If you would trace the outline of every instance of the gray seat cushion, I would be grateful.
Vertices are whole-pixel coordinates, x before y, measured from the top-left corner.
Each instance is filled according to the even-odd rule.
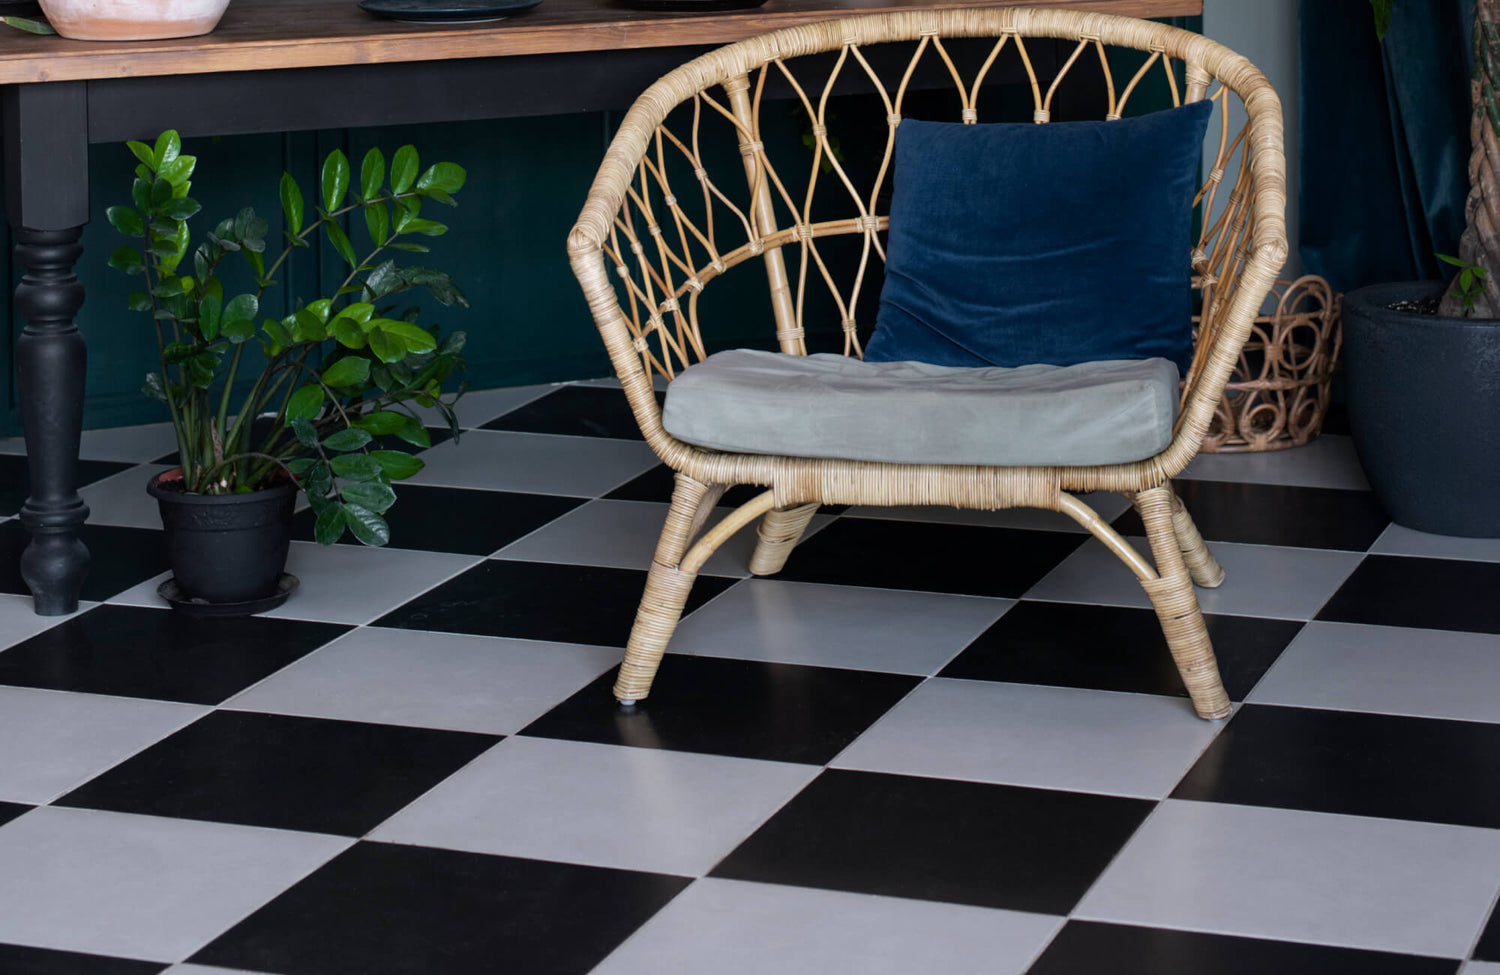
[[[1169,444],[1178,396],[1178,368],[1167,359],[1100,361],[1064,366],[954,368],[906,361],[872,363],[834,354],[799,356],[751,350],[720,351],[684,371],[668,387],[663,416],[664,429],[682,441],[724,451],[891,462],[1016,466],[1078,466],[1128,462],[1153,456]]]

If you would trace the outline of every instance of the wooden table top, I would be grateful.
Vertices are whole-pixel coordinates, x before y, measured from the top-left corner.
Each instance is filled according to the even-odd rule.
[[[617,0],[548,0],[530,11],[487,24],[413,24],[381,19],[360,10],[354,0],[233,0],[216,30],[200,37],[141,42],[90,42],[35,36],[7,29],[0,30],[0,84],[281,69],[337,65],[437,60],[728,43],[778,28],[879,10],[929,6],[977,7],[994,5],[994,0],[795,0],[769,0],[762,8],[720,13],[660,13],[632,10]],[[1144,17],[1194,15],[1202,13],[1202,0],[1029,0],[1030,6],[1058,6]]]

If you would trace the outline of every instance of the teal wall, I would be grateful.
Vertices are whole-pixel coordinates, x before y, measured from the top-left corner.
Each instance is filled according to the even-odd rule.
[[[184,150],[199,157],[193,192],[213,221],[250,204],[273,224],[269,240],[281,237],[277,184],[283,169],[296,175],[306,189],[314,185],[316,167],[326,152],[342,147],[356,166],[367,148],[376,144],[389,153],[406,142],[416,145],[425,161],[450,160],[465,166],[470,177],[455,210],[429,204],[451,228],[447,236],[431,240],[431,255],[402,255],[450,271],[469,294],[471,309],[425,309],[423,321],[467,332],[470,385],[481,388],[607,375],[611,370],[565,257],[565,239],[605,150],[615,115],[582,114],[449,124],[187,140]],[[128,200],[135,161],[124,146],[94,146],[90,168],[91,218],[78,271],[88,298],[77,322],[89,345],[85,427],[94,428],[165,420],[162,408],[139,393],[144,375],[155,368],[149,319],[125,309],[125,296],[138,283],[105,266],[109,254],[124,242],[104,219],[105,208]],[[712,346],[767,345],[769,306],[761,275],[740,272],[705,292],[703,311],[722,310],[725,324],[708,339]],[[325,281],[342,279],[341,263],[330,251],[294,268],[264,311],[277,315],[326,292]],[[11,332],[0,348],[6,383],[5,409],[0,412],[0,436],[20,433],[12,353],[21,325],[7,294],[1,295]],[[810,328],[810,347],[836,348],[837,320],[825,296],[812,289],[807,320],[831,323],[820,337]],[[778,139],[795,146],[800,139],[801,120],[792,112],[764,117],[768,144]],[[18,276],[5,227],[0,226],[0,260],[6,260],[13,284]],[[853,97],[834,109],[855,117],[865,108]],[[873,293],[861,298],[861,322],[873,319]],[[1176,18],[1178,25],[1197,30],[1200,18]],[[849,159],[870,158],[859,146],[849,146]],[[736,165],[733,146],[727,146],[726,164]]]

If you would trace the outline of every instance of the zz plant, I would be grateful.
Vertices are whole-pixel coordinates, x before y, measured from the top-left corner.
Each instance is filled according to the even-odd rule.
[[[432,444],[415,407],[435,408],[458,435],[453,405],[464,388],[445,394],[442,385],[463,367],[464,333],[439,334],[417,324],[415,307],[396,314],[388,303],[402,292],[422,287],[442,305],[467,307],[467,300],[445,271],[386,260],[387,251],[426,252],[426,246],[410,238],[445,234],[446,225],[420,216],[424,200],[453,206],[466,177],[462,167],[446,161],[421,168],[416,149],[403,145],[388,161],[378,148],[364,155],[356,185],[346,155],[335,150],[323,161],[317,203],[309,213],[301,187],[288,173],[281,176],[280,197],[286,240],[279,254],[267,255],[268,222],[248,208],[216,224],[192,252],[188,222],[201,208],[189,194],[196,158],[182,153],[178,133],[168,130],[153,145],[129,142],[137,163],[130,204],[108,208],[109,223],[138,244],[115,250],[109,265],[145,281],[128,299],[130,308],[152,316],[161,369],[147,376],[143,393],[166,404],[177,437],[184,491],[206,494],[245,493],[293,480],[304,489],[316,514],[316,540],[332,544],[348,529],[363,544],[382,545],[390,538],[384,515],[397,498],[391,483],[417,474],[424,462],[402,450],[379,449],[379,438],[393,436],[420,448]],[[263,299],[297,250],[310,251],[325,239],[348,269],[332,295],[300,303],[285,317],[261,317]],[[359,211],[371,248],[361,257],[341,221]],[[254,287],[237,294],[227,290],[225,276],[234,264],[242,265]]]

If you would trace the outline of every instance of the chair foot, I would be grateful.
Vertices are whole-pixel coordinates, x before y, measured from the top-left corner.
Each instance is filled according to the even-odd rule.
[[[819,507],[816,502],[787,509],[773,509],[764,515],[757,530],[758,542],[748,566],[750,572],[757,576],[773,575],[781,570]]]
[[[645,592],[642,599],[613,691],[615,698],[622,704],[633,704],[647,697],[666,648],[679,621],[696,574],[654,563],[649,571]]]
[[[1181,499],[1173,495],[1172,502],[1172,527],[1186,567],[1194,584],[1207,588],[1215,588],[1223,583],[1225,576],[1224,571],[1210,551]]]

